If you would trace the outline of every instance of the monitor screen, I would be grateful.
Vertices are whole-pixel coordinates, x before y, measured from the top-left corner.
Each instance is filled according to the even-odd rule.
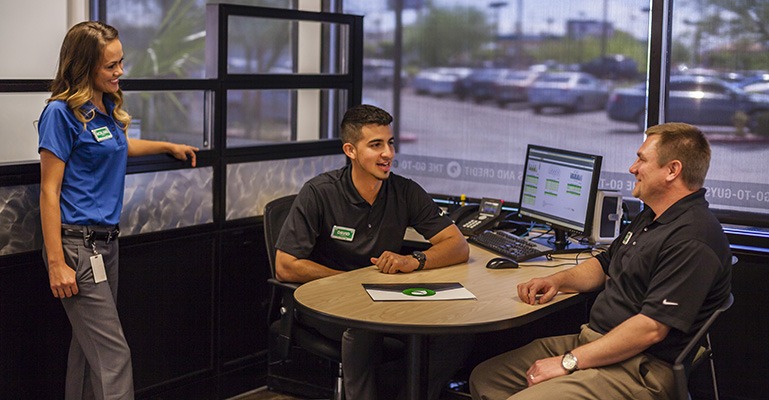
[[[547,243],[558,251],[570,247],[566,237],[568,232],[579,234],[589,234],[593,218],[594,206],[600,174],[602,156],[593,155],[529,144],[526,154],[520,199],[519,215],[526,219],[549,225],[554,229],[555,239]]]

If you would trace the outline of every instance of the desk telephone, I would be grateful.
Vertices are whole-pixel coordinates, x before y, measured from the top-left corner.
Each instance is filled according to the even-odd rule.
[[[482,232],[488,229],[492,229],[500,217],[502,209],[503,201],[498,199],[483,198],[480,204],[477,208],[474,206],[465,206],[452,212],[452,219],[454,219],[462,234],[466,236],[471,236]]]

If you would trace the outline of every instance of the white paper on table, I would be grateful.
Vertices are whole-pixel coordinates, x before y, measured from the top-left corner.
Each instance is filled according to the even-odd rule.
[[[462,285],[457,282],[452,282],[448,283],[433,283],[379,284],[363,284],[363,286],[373,301],[425,301],[448,300],[477,299],[474,295]]]

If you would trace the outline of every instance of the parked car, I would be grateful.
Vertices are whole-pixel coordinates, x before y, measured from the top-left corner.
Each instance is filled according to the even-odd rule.
[[[392,87],[395,76],[394,65],[391,60],[369,59],[364,60],[362,74],[364,87],[384,88]],[[401,73],[401,85],[405,84],[408,77],[404,70]]]
[[[769,72],[765,71],[750,71],[744,74],[744,79],[737,83],[736,85],[746,91],[751,92],[765,92],[766,85],[769,84]]]
[[[580,66],[580,71],[585,72],[602,79],[615,79],[633,80],[638,79],[640,75],[636,61],[633,59],[619,54],[596,58]]]
[[[542,74],[532,83],[527,92],[529,103],[535,113],[540,113],[546,107],[557,107],[566,112],[601,109],[605,107],[609,94],[609,86],[591,75],[580,72],[555,72]]]
[[[668,119],[698,125],[733,126],[735,114],[739,112],[745,113],[749,118],[747,124],[749,128],[755,128],[757,114],[769,111],[769,95],[749,93],[719,78],[703,76],[676,75],[670,77],[667,107]],[[646,97],[646,91],[644,85],[639,85],[631,88],[614,90],[611,96],[607,108],[608,117],[613,120],[636,123],[643,131]]]
[[[761,82],[753,83],[743,86],[742,89],[748,93],[769,94],[769,81],[767,82]]]
[[[463,99],[468,97],[477,103],[494,98],[494,83],[505,75],[508,70],[499,68],[484,68],[475,70],[461,81],[461,85],[458,87],[459,91],[458,96]]]
[[[509,70],[502,77],[493,84],[494,96],[497,103],[500,107],[505,107],[508,103],[528,101],[527,91],[531,83],[542,73],[535,70]]]
[[[461,68],[439,67],[437,68],[431,68],[423,70],[416,74],[411,83],[412,87],[417,94],[423,94],[432,95],[437,97],[451,95],[457,93],[457,86],[461,80],[465,78],[470,74],[472,70],[468,68]]]

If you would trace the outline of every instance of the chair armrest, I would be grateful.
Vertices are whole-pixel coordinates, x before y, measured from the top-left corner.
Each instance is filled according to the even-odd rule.
[[[292,292],[298,288],[301,284],[297,283],[289,282],[283,282],[278,280],[274,278],[269,278],[268,283],[276,287],[284,290],[288,290]]]
[[[276,339],[276,352],[280,359],[287,359],[291,348],[293,334],[295,327],[295,308],[294,291],[301,285],[296,283],[281,282],[271,277],[267,282],[277,291],[280,298],[280,319],[273,323],[271,329],[277,334]]]

